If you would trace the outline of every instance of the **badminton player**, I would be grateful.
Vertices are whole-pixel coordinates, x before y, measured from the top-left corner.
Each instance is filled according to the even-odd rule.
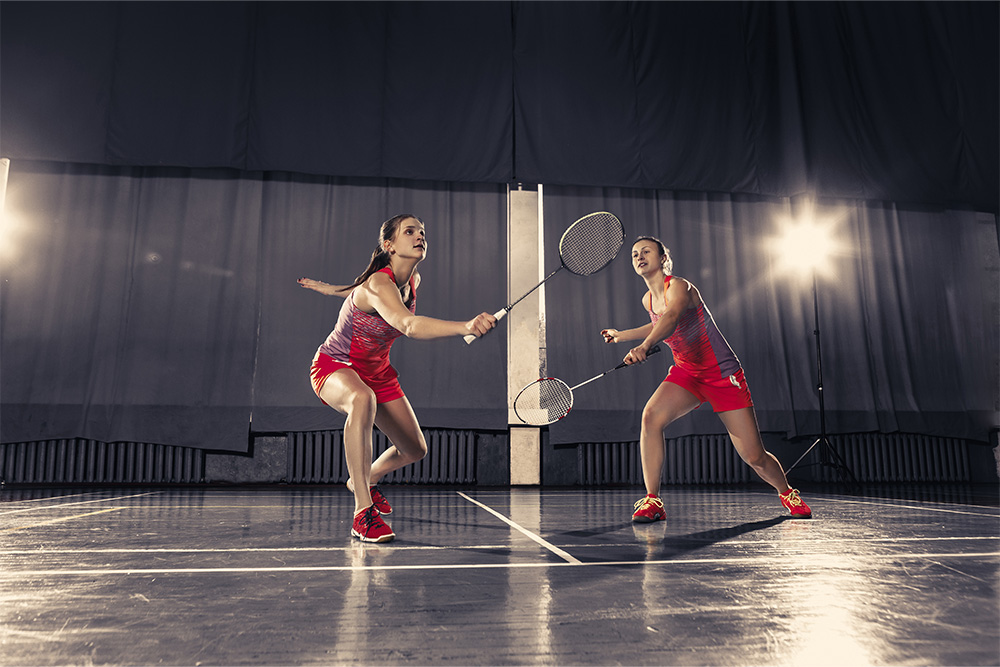
[[[783,505],[797,518],[810,518],[811,510],[801,499],[797,490],[790,488],[780,462],[763,447],[749,389],[740,362],[717,327],[697,288],[686,279],[672,275],[672,261],[668,249],[655,237],[641,236],[632,246],[632,266],[649,288],[641,302],[652,320],[649,324],[622,331],[611,328],[601,331],[606,343],[640,340],[624,358],[625,364],[644,362],[649,349],[662,340],[673,350],[674,362],[666,377],[647,402],[642,413],[640,440],[641,459],[647,495],[635,503],[632,521],[643,523],[665,520],[665,509],[658,495],[665,454],[664,427],[706,402],[711,405],[725,426],[739,455],[766,482],[775,488]]]
[[[415,315],[416,293],[421,280],[416,266],[427,257],[427,245],[424,224],[414,215],[396,215],[382,224],[378,244],[365,271],[350,285],[333,285],[306,278],[299,278],[299,285],[326,295],[346,297],[333,330],[316,352],[311,369],[313,388],[322,402],[347,416],[344,433],[346,460],[350,477],[347,484],[356,499],[352,535],[363,541],[386,542],[396,536],[381,517],[391,513],[392,508],[376,484],[385,474],[426,456],[427,445],[413,410],[398,381],[396,371],[389,362],[389,351],[394,340],[400,336],[422,339],[469,335],[482,336],[495,326],[496,318],[485,312],[466,322],[440,320]],[[391,446],[373,463],[372,428],[374,424],[390,440]]]

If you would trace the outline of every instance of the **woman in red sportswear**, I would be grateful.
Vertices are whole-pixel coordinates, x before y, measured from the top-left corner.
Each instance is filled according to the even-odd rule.
[[[400,336],[422,339],[469,335],[482,336],[495,326],[496,318],[485,312],[466,322],[440,320],[415,315],[416,293],[421,280],[416,266],[426,258],[427,246],[424,224],[415,216],[403,213],[382,223],[377,246],[366,270],[350,285],[333,285],[305,278],[298,279],[299,285],[326,295],[346,297],[334,329],[316,352],[310,373],[314,390],[323,403],[347,415],[344,432],[345,454],[350,477],[346,486],[354,493],[355,507],[352,535],[363,541],[384,542],[393,539],[394,533],[381,517],[392,512],[391,507],[376,485],[383,475],[426,456],[427,445],[416,417],[398,382],[396,371],[389,362],[389,351],[394,340]],[[372,429],[376,425],[392,444],[373,464]]]
[[[655,237],[638,237],[632,248],[632,263],[635,271],[649,287],[641,302],[652,320],[649,324],[623,331],[611,328],[601,331],[606,343],[641,340],[623,359],[628,364],[643,362],[652,346],[663,340],[670,348],[675,359],[665,379],[650,397],[643,410],[640,437],[641,458],[647,495],[635,503],[634,522],[650,522],[665,519],[663,504],[658,495],[665,454],[664,427],[707,401],[720,417],[742,459],[765,481],[776,489],[783,505],[797,518],[810,518],[811,510],[801,499],[797,490],[790,488],[780,463],[763,446],[748,386],[738,359],[717,327],[697,288],[685,279],[672,275],[672,261],[668,249]]]

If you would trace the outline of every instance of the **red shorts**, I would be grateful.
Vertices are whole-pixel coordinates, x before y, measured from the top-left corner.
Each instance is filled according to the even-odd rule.
[[[673,383],[685,389],[691,393],[702,403],[708,402],[715,412],[724,412],[753,406],[751,395],[742,368],[731,376],[708,380],[697,376],[686,370],[675,365],[670,368],[664,381]]]
[[[364,383],[374,391],[377,403],[386,403],[403,397],[404,395],[394,370],[388,365],[386,373],[379,376],[369,377],[363,374],[355,367],[349,364],[338,361],[326,354],[317,352],[313,360],[310,372],[311,381],[315,393],[320,397],[320,391],[327,378],[336,371],[342,369],[349,369],[355,372]],[[324,405],[328,405],[321,397],[320,398]]]

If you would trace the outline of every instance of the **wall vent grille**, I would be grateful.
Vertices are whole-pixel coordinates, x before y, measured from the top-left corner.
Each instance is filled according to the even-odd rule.
[[[204,481],[205,450],[165,445],[127,442],[109,443],[80,439],[65,439],[0,445],[0,479],[5,483],[44,483],[61,484],[84,483],[196,483]]]
[[[740,483],[750,481],[752,472],[739,456],[731,444],[728,435],[698,435],[666,440],[666,454],[662,479],[664,484],[719,484]],[[643,481],[638,441],[618,443],[588,443],[579,446],[582,484],[597,486],[608,484],[642,485]]]
[[[830,436],[831,445],[843,458],[859,482],[901,483],[918,482],[967,482],[970,478],[968,452],[964,440],[920,435],[868,433]],[[665,465],[662,480],[666,484],[724,484],[749,482],[758,478],[738,456],[727,435],[699,435],[667,440]],[[588,443],[579,446],[582,483],[586,485],[622,484],[643,485],[638,441],[618,443]],[[836,468],[814,465],[809,467],[815,480],[825,482],[841,482]],[[793,474],[818,460],[818,447],[794,470]],[[782,462],[788,467],[793,459]]]
[[[474,431],[425,429],[424,435],[428,445],[428,455],[421,460],[391,473],[381,480],[388,483],[439,484],[474,484],[476,480],[476,439]],[[289,433],[288,462],[288,482],[293,483],[346,483],[348,475],[344,453],[343,431],[297,432]],[[373,444],[376,457],[390,446],[388,439],[380,432],[374,431]]]

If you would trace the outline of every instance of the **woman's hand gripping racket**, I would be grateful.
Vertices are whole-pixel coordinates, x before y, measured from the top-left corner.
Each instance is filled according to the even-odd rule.
[[[523,388],[514,400],[514,410],[519,419],[527,425],[542,426],[554,423],[567,415],[573,407],[573,391],[630,364],[622,363],[573,387],[569,387],[566,383],[557,378],[541,378]],[[660,351],[660,345],[654,345],[647,353],[647,357]]]
[[[619,219],[610,212],[595,212],[582,217],[567,228],[560,241],[559,247],[561,264],[534,287],[515,301],[493,315],[499,321],[518,303],[537,289],[550,278],[564,268],[578,275],[591,275],[608,265],[616,256],[624,241],[624,229]],[[464,337],[465,343],[470,344],[477,339],[475,335],[469,334]]]

